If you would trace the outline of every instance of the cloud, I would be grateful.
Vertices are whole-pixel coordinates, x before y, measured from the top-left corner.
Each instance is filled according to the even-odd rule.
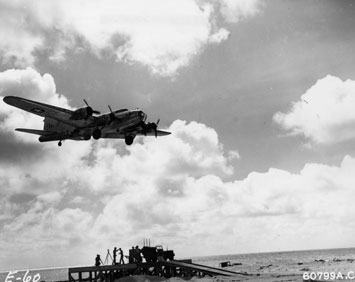
[[[209,173],[214,173],[220,177],[231,175],[233,170],[229,164],[215,130],[205,125],[194,122],[176,121],[168,128],[174,132],[172,139],[164,138],[138,138],[133,146],[126,148],[123,141],[69,142],[60,148],[54,143],[39,144],[36,136],[30,135],[22,138],[23,133],[12,131],[17,127],[27,127],[42,128],[42,118],[25,112],[1,102],[1,110],[0,133],[8,138],[8,142],[1,145],[12,144],[13,154],[17,154],[18,148],[29,148],[38,145],[38,152],[32,157],[32,152],[22,151],[18,160],[9,165],[8,161],[0,156],[1,213],[2,231],[3,235],[0,239],[6,248],[6,254],[10,254],[17,245],[25,249],[22,260],[14,264],[20,266],[27,259],[27,264],[33,250],[29,244],[29,240],[34,240],[37,252],[43,256],[53,248],[82,247],[87,238],[97,238],[98,244],[88,249],[94,252],[98,252],[94,248],[107,241],[107,236],[100,240],[102,230],[111,230],[107,234],[118,231],[111,226],[117,226],[122,234],[128,229],[144,226],[148,228],[154,222],[167,225],[171,219],[169,214],[159,213],[160,206],[156,204],[157,199],[152,198],[151,189],[157,189],[155,194],[162,200],[166,197],[179,197],[180,184],[186,184]],[[54,81],[50,74],[41,75],[31,68],[23,70],[10,70],[0,73],[0,85],[3,95],[16,95],[69,108],[68,101],[64,96],[57,93]],[[112,198],[120,202],[120,196],[128,204],[118,206],[126,212],[120,211],[121,222],[112,212],[110,206]],[[146,221],[142,223],[142,207],[146,208]],[[73,253],[73,262],[80,263]],[[71,227],[77,222],[82,228]],[[9,265],[6,259],[1,265]],[[89,237],[82,237],[81,232],[85,233]],[[194,206],[193,198],[189,205]],[[127,221],[131,221],[131,225],[126,225]],[[168,191],[164,186],[169,185]],[[141,207],[136,205],[141,202]]]
[[[215,33],[210,36],[209,41],[211,43],[217,43],[217,44],[225,40],[227,40],[230,34],[230,32],[223,28],[221,28]]]
[[[221,0],[220,3],[220,11],[223,16],[227,22],[237,22],[248,17],[254,16],[258,13],[259,13],[262,7],[262,2],[258,0]]]
[[[0,1],[0,34],[7,40],[0,43],[0,52],[3,62],[21,66],[33,65],[35,61],[34,51],[46,50],[48,57],[54,61],[61,62],[65,59],[65,54],[67,49],[82,47],[93,52],[100,57],[104,54],[114,54],[117,60],[130,64],[140,63],[147,67],[155,74],[166,76],[173,76],[177,74],[178,70],[189,65],[192,59],[203,51],[204,47],[210,43],[217,44],[228,38],[229,31],[218,23],[217,18],[221,15],[229,22],[235,22],[240,18],[254,16],[259,6],[259,1],[230,1],[224,0],[218,5],[213,1],[197,1],[189,0],[177,1],[155,0],[148,3],[143,0],[125,1],[107,0],[101,1],[99,7],[95,1],[84,0],[52,2],[42,0],[9,2]],[[83,39],[87,44],[78,43],[78,39]]]
[[[289,112],[285,113],[279,112],[274,115],[273,120],[280,125],[292,135],[302,135],[315,144],[333,144],[355,139],[355,114],[353,110],[355,106],[355,81],[351,80],[342,81],[340,78],[328,75],[318,81],[300,97],[300,101],[295,102]]]
[[[117,194],[108,201],[96,221],[94,234],[98,240],[111,242],[120,237],[122,244],[129,246],[131,241],[139,242],[143,233],[181,250],[183,256],[221,252],[222,253],[242,251],[246,252],[263,250],[265,251],[339,246],[339,237],[344,242],[343,246],[351,245],[353,232],[355,227],[351,222],[355,212],[352,202],[355,192],[352,185],[354,178],[352,171],[355,167],[355,159],[347,155],[341,164],[335,167],[319,164],[308,164],[296,175],[280,169],[272,169],[264,173],[252,173],[245,179],[238,181],[224,181],[221,177],[211,174],[195,177],[190,175],[182,176],[169,175],[151,171],[150,179],[143,174],[140,178],[127,185],[127,190]],[[344,230],[343,236],[337,233],[315,243],[314,237],[322,237],[331,230]]]
[[[55,84],[53,78],[50,74],[44,74],[42,77],[38,72],[31,68],[29,68],[22,70],[10,69],[0,73],[0,87],[1,91],[0,116],[1,121],[0,124],[0,128],[5,132],[13,132],[13,129],[19,126],[29,128],[42,129],[43,127],[42,118],[9,106],[2,101],[3,97],[8,96],[19,96],[37,100],[41,102],[49,103],[68,108],[69,106],[66,98],[57,94]],[[24,141],[33,139],[33,136],[27,139],[28,135],[15,135],[20,140]]]
[[[15,191],[24,189],[28,183],[32,183],[35,187],[35,191],[41,191],[40,187],[44,186],[48,183],[43,179],[49,179],[58,172],[47,166],[52,159],[60,161],[66,159],[64,162],[70,166],[73,157],[83,157],[79,152],[86,152],[89,147],[85,145],[72,147],[76,152],[74,155],[72,151],[63,151],[59,154],[47,144],[39,144],[36,135],[24,134],[14,131],[15,128],[19,127],[43,129],[43,118],[10,106],[4,103],[2,100],[4,96],[13,95],[31,99],[67,108],[71,108],[68,104],[68,100],[62,95],[57,94],[55,84],[52,76],[48,74],[41,75],[30,67],[24,70],[11,69],[0,73],[0,86],[1,92],[0,113],[0,133],[7,138],[0,141],[3,148],[1,152],[0,164],[2,177],[3,181],[7,180],[8,184],[3,186],[3,189],[8,187]],[[21,163],[27,168],[19,173],[16,164]],[[7,159],[20,160],[20,162],[13,162],[13,166],[8,166]],[[38,159],[42,160],[39,163]]]
[[[236,150],[232,151],[231,150],[228,154],[228,159],[231,160],[235,159],[239,159],[241,158],[239,152]]]
[[[141,244],[142,237],[151,237],[153,244],[163,244],[173,248],[179,257],[222,253],[264,251],[351,246],[353,241],[355,208],[352,202],[355,196],[354,181],[355,158],[347,155],[337,167],[314,163],[306,164],[299,173],[291,173],[285,170],[272,168],[265,172],[252,172],[245,179],[232,180],[234,169],[230,163],[231,158],[240,158],[237,150],[225,150],[214,129],[201,123],[176,120],[168,128],[173,134],[160,138],[137,138],[132,146],[126,146],[122,140],[68,141],[60,148],[54,143],[40,144],[40,154],[28,164],[24,161],[14,162],[10,165],[0,157],[0,243],[1,249],[0,264],[5,268],[90,264],[96,253],[105,254],[106,250],[118,244],[126,250],[133,245]],[[56,93],[53,79],[49,79],[50,75],[41,75],[31,69],[0,73],[2,85],[7,85],[6,91],[17,91],[34,99],[41,97],[48,101],[67,102],[66,98]],[[10,126],[2,124],[9,118],[23,122],[15,117],[22,114],[20,110],[11,111],[7,109],[3,113],[0,129],[1,134],[9,134]],[[20,148],[24,144],[39,144],[36,138],[29,139],[24,143],[14,135],[8,135]],[[22,249],[20,260],[13,250]],[[23,126],[14,122],[13,126]]]
[[[1,41],[0,45],[1,63],[10,63],[16,66],[21,66],[32,65],[34,61],[33,51],[37,48],[42,47],[45,42],[44,30],[53,26],[56,12],[56,4],[49,4],[44,1],[38,0],[40,1],[14,1],[10,2],[6,1],[0,1],[0,32],[1,38],[6,39]]]

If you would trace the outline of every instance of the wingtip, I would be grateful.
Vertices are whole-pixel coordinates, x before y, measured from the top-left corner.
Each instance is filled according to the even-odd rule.
[[[11,96],[5,96],[3,99],[4,102],[8,104],[10,104],[10,101],[14,99],[14,98],[18,98],[19,97]]]

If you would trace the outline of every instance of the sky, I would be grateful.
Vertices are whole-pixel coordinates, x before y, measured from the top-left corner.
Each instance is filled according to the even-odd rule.
[[[161,244],[174,250],[177,257],[184,258],[209,255],[347,247],[355,247],[355,173],[355,6],[352,1],[320,0],[151,0],[118,1],[66,0],[60,1],[30,0],[0,1],[0,98],[10,95],[18,96],[72,109],[85,106],[83,98],[95,109],[108,113],[108,105],[115,109],[137,107],[148,113],[148,121],[161,120],[159,127],[171,131],[171,135],[159,138],[138,137],[132,146],[126,146],[122,140],[65,141],[61,148],[55,142],[39,143],[37,136],[13,131],[17,127],[43,129],[42,119],[0,102],[0,270],[59,266],[92,265],[96,254],[106,255],[108,249],[120,246],[127,253],[131,246],[142,245],[144,238],[150,238],[152,244]]]

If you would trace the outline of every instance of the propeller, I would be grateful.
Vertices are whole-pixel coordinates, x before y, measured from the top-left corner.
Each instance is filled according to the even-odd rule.
[[[91,106],[90,107],[88,103],[84,98],[83,100],[87,107],[87,111],[89,116],[91,116],[93,114],[101,114],[100,111],[94,110],[93,109]]]
[[[158,132],[157,130],[159,122],[160,122],[160,118],[158,118],[157,122],[155,124],[155,128],[154,129],[155,133],[155,137],[157,138]]]
[[[160,119],[158,119],[156,123],[152,122],[153,123],[149,123],[147,124],[145,130],[144,128],[145,132],[145,136],[146,134],[147,127],[149,129],[152,129],[154,131],[156,139],[158,135],[158,130],[157,130],[159,122],[160,122]]]
[[[116,118],[114,114],[110,105],[108,105],[108,107],[110,111],[110,116],[109,114],[110,119],[108,124],[112,123],[115,119]]]

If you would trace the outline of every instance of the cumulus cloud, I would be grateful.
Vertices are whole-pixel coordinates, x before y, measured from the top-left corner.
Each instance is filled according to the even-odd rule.
[[[5,132],[13,132],[13,129],[19,126],[29,128],[42,129],[43,127],[42,119],[27,112],[21,111],[2,102],[3,96],[17,96],[26,97],[30,99],[35,99],[41,102],[53,104],[64,107],[69,108],[68,102],[66,98],[57,94],[55,84],[53,78],[50,74],[44,74],[42,77],[38,72],[31,68],[28,68],[23,70],[10,69],[0,73],[0,87],[1,91],[0,116],[1,121],[0,124],[0,128]],[[19,139],[25,141],[34,139],[24,135],[14,135]]]
[[[221,0],[220,3],[220,11],[223,16],[227,22],[237,22],[248,17],[253,16],[260,12],[261,6],[262,6],[262,2],[258,0]]]
[[[16,21],[10,17],[5,16],[9,14],[9,10],[14,10],[14,5],[6,4],[9,2],[1,1],[0,17],[0,21],[1,25],[0,32],[1,38],[6,38],[6,40],[2,40],[0,47],[0,53],[2,58],[2,62],[7,62],[14,58],[16,63],[33,63],[32,50],[33,52],[34,48],[42,43],[42,38],[39,36],[26,31],[22,29],[21,24],[21,20]],[[18,17],[21,12],[15,13],[15,17]]]
[[[233,251],[269,251],[277,249],[296,249],[335,246],[341,237],[345,246],[351,244],[355,226],[351,222],[355,212],[351,200],[355,195],[352,183],[355,179],[351,171],[355,168],[355,159],[347,155],[341,164],[335,167],[319,164],[307,164],[297,175],[281,169],[272,169],[264,173],[252,173],[245,179],[238,181],[226,181],[212,173],[196,176],[161,173],[151,170],[149,177],[145,174],[127,184],[127,190],[121,191],[107,201],[94,226],[94,234],[103,241],[112,241],[120,237],[122,244],[129,246],[131,241],[139,241],[144,234],[180,249],[183,255],[191,255]],[[344,230],[344,235],[335,234],[315,244],[314,237],[321,237],[331,230]],[[170,163],[175,161],[174,157],[169,159]],[[127,158],[134,158],[133,154]],[[150,148],[151,144],[145,144]]]
[[[72,164],[73,158],[82,158],[81,151],[85,156],[90,147],[84,144],[78,146],[74,143],[71,151],[63,151],[59,154],[46,144],[39,144],[36,135],[27,134],[23,134],[14,131],[15,128],[20,127],[39,129],[43,129],[43,118],[37,116],[5,104],[2,100],[4,96],[12,95],[19,96],[67,108],[71,108],[68,104],[68,100],[63,96],[56,93],[56,89],[53,77],[49,74],[42,75],[30,68],[23,70],[8,70],[0,73],[0,89],[2,89],[1,95],[0,112],[0,129],[1,135],[6,136],[6,142],[0,141],[2,147],[6,146],[12,150],[11,152],[1,151],[2,155],[10,154],[15,156],[20,154],[19,159],[10,166],[7,162],[7,158],[1,157],[0,165],[1,169],[0,171],[3,190],[9,190],[19,192],[27,192],[27,186],[31,186],[31,192],[39,193],[46,189],[50,190],[52,185],[46,186],[51,183],[53,176],[60,174],[62,166],[57,171],[51,167],[54,161],[64,161],[68,168]],[[27,168],[19,172],[18,163]],[[33,156],[33,148],[36,152],[35,159]],[[65,186],[65,181],[60,184]]]
[[[109,230],[99,243],[106,242],[110,233],[117,234],[117,227],[123,237],[125,231],[144,226],[148,228],[154,221],[158,224],[168,224],[171,219],[168,213],[161,213],[162,206],[158,205],[157,201],[180,196],[187,193],[180,185],[186,185],[186,190],[193,179],[214,173],[220,177],[231,175],[233,170],[229,164],[215,130],[205,125],[194,122],[176,121],[168,128],[174,132],[171,138],[145,138],[137,141],[135,145],[126,148],[122,141],[78,142],[70,142],[59,149],[55,143],[39,144],[35,135],[26,135],[26,139],[19,138],[25,133],[13,132],[13,128],[26,126],[37,128],[42,127],[42,118],[25,112],[1,102],[1,113],[0,128],[1,134],[6,135],[15,144],[13,154],[17,154],[16,147],[38,145],[39,150],[34,159],[28,160],[31,152],[23,152],[20,160],[10,164],[0,156],[1,212],[3,246],[7,246],[6,254],[10,254],[16,245],[28,249],[23,257],[29,259],[32,251],[27,242],[38,239],[37,250],[43,255],[53,247],[78,246],[86,240],[79,233],[83,232],[92,239],[101,237],[102,230]],[[29,68],[24,70],[10,70],[0,73],[0,85],[3,95],[17,95],[65,107],[69,106],[66,98],[56,93],[54,79],[48,74],[42,75]],[[189,205],[194,207],[194,198],[198,199],[196,192]],[[116,217],[115,210],[119,209],[120,219]],[[82,228],[70,227],[77,222]],[[142,221],[142,207],[146,215]],[[117,205],[122,200],[125,204]],[[158,198],[153,198],[154,193]]]
[[[295,102],[289,112],[285,113],[279,112],[273,116],[274,121],[279,124],[293,135],[302,135],[313,143],[318,144],[333,144],[355,139],[355,115],[354,111],[355,103],[355,81],[349,79],[345,81],[333,76],[328,75],[318,81],[300,97],[299,101]]]
[[[0,264],[5,268],[31,267],[61,265],[91,264],[93,255],[104,252],[118,243],[126,250],[132,245],[141,244],[141,238],[150,237],[154,243],[161,243],[174,248],[178,257],[220,253],[263,251],[350,246],[353,241],[355,208],[352,202],[355,196],[354,181],[355,158],[347,155],[337,167],[320,164],[306,164],[299,174],[273,168],[263,173],[252,172],[243,180],[230,180],[234,172],[229,160],[240,157],[236,150],[225,150],[214,129],[201,123],[176,120],[168,128],[173,134],[160,138],[140,138],[131,146],[127,147],[122,140],[68,141],[60,148],[54,143],[39,144],[41,152],[28,164],[25,153],[23,160],[10,164],[0,156],[0,243],[1,249]],[[56,93],[53,80],[29,69],[7,73],[1,84],[7,85],[7,92],[14,87],[26,97],[25,89],[37,89],[31,98],[46,97],[46,101],[68,101]],[[6,110],[0,122],[0,132],[8,134],[9,127],[2,124],[8,119],[22,114],[20,110],[12,112]],[[24,145],[14,136],[10,137],[20,147]],[[13,250],[22,249],[20,260]],[[24,144],[39,143],[34,138]],[[17,77],[18,84],[13,83],[13,76]]]
[[[218,15],[225,17],[227,22],[235,22],[239,19],[255,15],[259,5],[259,0],[249,1],[198,1],[188,0],[178,1],[155,0],[148,3],[144,0],[124,1],[107,0],[101,1],[99,6],[95,1],[80,0],[72,1],[49,2],[43,0],[10,2],[0,1],[0,35],[7,40],[0,42],[0,51],[4,62],[10,62],[16,65],[26,66],[34,63],[34,50],[45,50],[53,61],[62,61],[65,57],[66,48],[75,48],[76,43],[75,37],[84,38],[93,52],[100,57],[102,53],[110,52],[116,56],[117,60],[131,64],[138,63],[145,65],[154,73],[165,76],[174,76],[179,69],[188,65],[193,57],[203,51],[204,46],[210,43],[218,44],[228,38],[229,32],[223,27],[219,25],[217,19]]]

